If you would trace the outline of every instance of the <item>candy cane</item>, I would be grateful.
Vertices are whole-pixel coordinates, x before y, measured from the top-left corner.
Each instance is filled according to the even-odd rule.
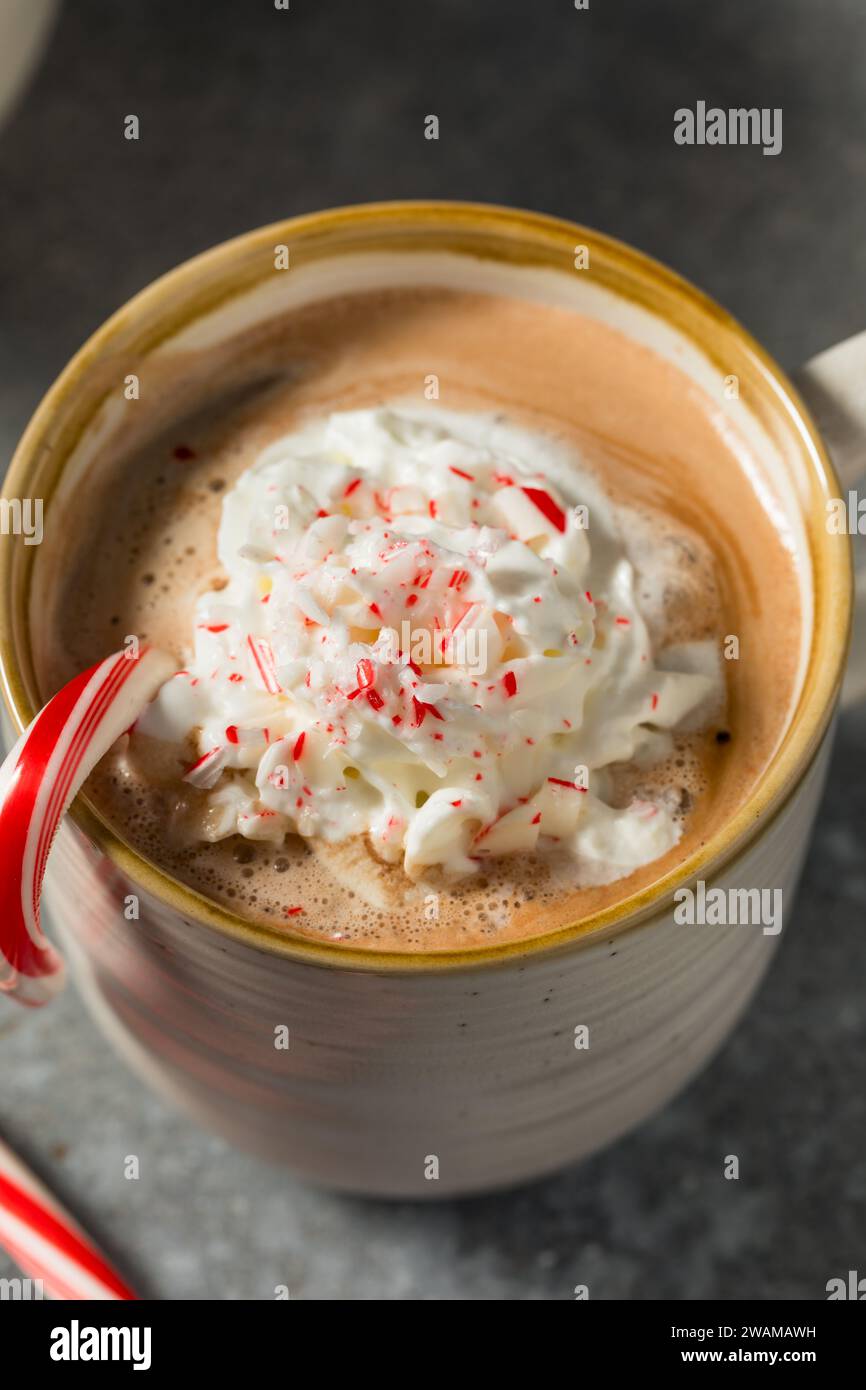
[[[0,923],[0,990],[30,1006],[43,1004],[63,986],[63,961],[41,931],[39,916],[41,890],[48,853],[62,817],[91,770],[121,734],[128,729],[174,668],[170,658],[154,649],[142,649],[137,656],[124,649],[74,678],[46,704],[18,741],[0,768],[0,880],[3,884],[4,909]]]
[[[74,1300],[129,1300],[137,1298],[78,1225],[29,1169],[0,1140],[0,1242],[27,1276],[42,1281],[44,1292],[55,1298]]]

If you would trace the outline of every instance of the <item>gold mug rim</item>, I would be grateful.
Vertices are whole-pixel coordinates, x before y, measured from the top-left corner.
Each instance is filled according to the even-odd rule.
[[[493,204],[450,201],[402,200],[345,206],[297,216],[251,230],[187,260],[147,285],[100,325],[76,353],[42,398],[16,449],[1,493],[4,498],[29,496],[28,481],[49,442],[51,429],[90,368],[106,356],[131,319],[181,304],[182,314],[164,315],[169,326],[142,345],[147,352],[224,301],[235,298],[264,279],[265,269],[242,282],[230,275],[248,252],[268,252],[272,271],[274,244],[321,246],[315,254],[351,255],[353,233],[367,239],[414,224],[418,242],[388,250],[434,249],[565,269],[577,246],[588,246],[591,264],[605,288],[647,308],[670,325],[674,304],[686,319],[730,335],[785,414],[810,470],[813,492],[827,498],[841,495],[839,482],[817,428],[796,389],[769,353],[724,309],[687,280],[644,253],[605,234],[567,220]],[[299,936],[286,930],[246,921],[174,878],[127,845],[82,794],[67,813],[101,853],[137,884],[180,913],[191,924],[208,927],[256,949],[307,963],[388,973],[422,973],[482,966],[597,941],[601,932],[622,932],[654,921],[670,907],[675,889],[702,873],[716,873],[749,846],[793,797],[820,748],[841,688],[851,622],[853,578],[849,547],[825,545],[818,516],[805,513],[813,575],[813,633],[803,687],[783,739],[746,801],[709,841],[656,880],[609,907],[569,925],[522,940],[442,952],[382,952]],[[0,546],[0,689],[16,731],[21,732],[39,710],[17,660],[16,616],[27,634],[31,559],[17,612],[13,611],[13,547]],[[714,357],[706,341],[692,339],[704,356]],[[816,661],[819,646],[829,646],[828,660]],[[91,420],[103,401],[98,398],[87,419]],[[338,243],[329,254],[329,237]],[[493,237],[504,241],[493,250]]]

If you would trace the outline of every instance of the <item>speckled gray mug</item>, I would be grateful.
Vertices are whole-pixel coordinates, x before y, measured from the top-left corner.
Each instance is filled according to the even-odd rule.
[[[800,698],[783,741],[744,808],[710,841],[655,883],[591,918],[523,943],[444,955],[387,955],[296,938],[234,917],[138,857],[80,797],[61,828],[45,882],[47,907],[89,1006],[110,1039],[143,1077],[207,1125],[314,1182],[367,1194],[433,1196],[489,1189],[537,1176],[597,1149],[638,1123],[674,1095],[714,1053],[746,1006],[779,940],[757,928],[677,926],[673,916],[675,890],[701,877],[709,887],[781,887],[789,906],[818,804],[848,647],[852,570],[848,538],[827,530],[827,502],[841,492],[819,435],[794,388],[767,354],[713,302],[649,258],[587,229],[538,215],[476,205],[420,203],[363,206],[303,217],[254,232],[183,265],[139,295],[93,336],[46,395],[20,444],[5,489],[7,497],[42,497],[46,538],[42,547],[0,547],[0,655],[8,733],[27,724],[41,703],[31,652],[50,569],[51,521],[87,506],[79,482],[97,443],[122,421],[126,371],[171,366],[173,354],[222,341],[295,303],[360,287],[434,283],[552,300],[609,323],[673,361],[690,378],[716,394],[729,374],[739,377],[740,394],[730,407],[758,462],[782,491],[810,582]],[[851,383],[866,365],[866,346],[859,340],[814,363],[803,378],[841,448],[836,462],[848,469],[866,429]],[[289,247],[292,273],[274,282],[274,246]],[[140,899],[140,919],[127,921],[123,904],[131,893]],[[575,274],[575,246],[588,247],[589,267]],[[575,1028],[588,1027],[591,1046],[575,1048]],[[278,1026],[289,1028],[289,1049],[274,1047]]]

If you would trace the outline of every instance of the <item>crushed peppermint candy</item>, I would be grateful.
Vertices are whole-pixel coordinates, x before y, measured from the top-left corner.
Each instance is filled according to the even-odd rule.
[[[566,844],[578,858],[604,855],[624,874],[668,851],[682,832],[676,809],[662,796],[616,809],[605,801],[607,768],[641,758],[645,765],[666,756],[674,728],[720,702],[723,683],[715,643],[691,643],[661,654],[653,652],[622,530],[627,518],[567,446],[490,415],[396,407],[335,413],[271,444],[224,498],[218,548],[226,586],[200,596],[190,625],[191,655],[137,723],[136,734],[182,743],[191,738],[199,755],[182,775],[219,813],[203,817],[202,836],[241,834],[280,843],[291,833],[334,842],[365,834],[376,853],[416,878],[437,865],[454,875],[475,873],[486,858]]]

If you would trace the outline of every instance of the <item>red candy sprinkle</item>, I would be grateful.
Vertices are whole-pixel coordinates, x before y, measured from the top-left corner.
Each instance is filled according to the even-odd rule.
[[[421,701],[414,696],[412,698],[415,717],[412,722],[414,727],[419,727],[423,724],[426,714],[430,714],[437,719],[441,721],[445,718],[433,704]]]
[[[274,654],[269,642],[263,638],[256,638],[250,634],[247,638],[247,645],[252,655],[261,681],[268,693],[274,694],[281,693],[282,688],[277,678],[276,673]]]
[[[365,658],[358,662],[356,669],[356,678],[360,689],[366,689],[374,684],[375,676],[373,665],[371,660]]]
[[[215,757],[220,752],[220,748],[213,748],[201,756],[192,764],[185,769],[185,775],[187,775],[205,764]]]
[[[305,731],[301,731],[295,742],[292,755],[295,762],[299,761],[302,755],[304,747],[306,734]]]
[[[517,692],[517,680],[514,672],[510,671],[503,676],[503,684],[507,697],[512,698]]]
[[[524,494],[559,532],[563,533],[566,528],[566,519],[565,514],[561,508],[547,492],[541,489],[523,486],[521,490]]]

